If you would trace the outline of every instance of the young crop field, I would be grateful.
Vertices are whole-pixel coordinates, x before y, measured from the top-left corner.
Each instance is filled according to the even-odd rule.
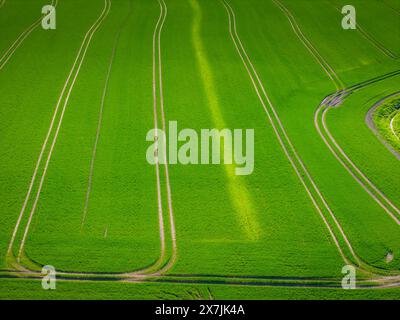
[[[400,299],[400,0],[0,0],[0,299]],[[50,291],[42,280],[50,275]]]

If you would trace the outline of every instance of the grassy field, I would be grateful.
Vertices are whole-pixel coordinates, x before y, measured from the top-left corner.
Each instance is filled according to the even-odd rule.
[[[345,31],[341,26],[341,8],[348,2],[339,0],[60,0],[56,1],[57,29],[44,31],[40,25],[41,7],[48,2],[39,0],[6,0],[0,10],[0,222],[0,299],[104,299],[193,299],[198,297],[224,299],[399,299],[400,255],[400,168],[398,160],[365,124],[366,113],[381,99],[398,91],[400,82],[400,6],[397,0],[356,0],[358,29]],[[150,165],[146,160],[146,133],[155,127],[167,129],[169,121],[176,121],[179,129],[255,129],[255,166],[252,175],[235,176],[231,165]],[[370,289],[345,291],[340,288],[342,266],[353,263],[360,279],[377,280]],[[36,280],[43,265],[52,265],[63,274],[54,292],[45,292]],[[381,126],[387,129],[394,112],[393,108],[383,117]],[[391,123],[399,133],[400,116]],[[381,285],[396,287],[376,290]]]

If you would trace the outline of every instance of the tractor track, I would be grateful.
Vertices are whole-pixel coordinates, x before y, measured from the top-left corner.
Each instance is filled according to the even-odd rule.
[[[326,226],[340,254],[345,262],[350,263],[344,254],[337,238],[328,220],[322,212],[324,209],[328,210],[336,225],[341,229],[317,186],[309,173],[290,140],[260,79],[243,46],[237,33],[235,15],[233,10],[226,0],[221,0],[228,14],[231,38],[246,69],[254,88],[278,140],[285,154],[292,166],[296,174],[316,209]],[[341,234],[354,257],[354,252],[342,229]],[[267,104],[263,100],[266,99]]]
[[[82,65],[93,35],[108,14],[111,3],[110,0],[105,0],[105,5],[103,10],[98,18],[87,32],[81,45],[75,60],[66,81],[61,93],[58,99],[48,131],[40,152],[33,175],[31,179],[25,199],[14,229],[8,248],[7,256],[13,255],[13,247],[15,239],[32,193],[38,172],[54,127],[60,106],[66,92],[67,92],[58,124],[47,159],[46,164],[42,173],[41,179],[38,191],[35,199],[35,203],[38,201],[46,172],[57,138],[62,122],[69,98]],[[29,216],[28,222],[26,226],[23,238],[22,238],[18,252],[17,260],[18,260],[23,250],[24,244],[35,209],[35,204],[34,205]]]
[[[103,117],[104,106],[107,93],[108,92],[109,82],[113,65],[115,58],[116,51],[119,43],[120,36],[131,14],[132,9],[131,6],[131,1],[129,1],[129,7],[128,12],[125,18],[120,25],[115,37],[111,55],[104,85],[100,106],[98,118],[98,123],[96,132],[95,141],[93,147],[92,155],[90,163],[89,175],[87,185],[87,190],[86,194],[82,220],[81,229],[82,229],[86,221],[89,203],[92,186],[92,183],[94,171],[94,167],[97,151],[98,142],[99,142],[102,125]]]
[[[57,280],[63,281],[86,282],[105,282],[109,281],[116,282],[141,283],[167,283],[190,284],[209,284],[232,285],[263,287],[273,286],[278,287],[312,287],[336,289],[341,288],[341,278],[335,277],[312,277],[268,276],[246,276],[198,274],[178,274],[162,275],[158,274],[153,276],[143,275],[138,275],[110,274],[106,273],[86,274],[57,272]],[[377,289],[395,287],[400,287],[400,279],[397,277],[378,277],[376,278],[364,278],[357,280],[357,289]],[[39,271],[11,271],[10,270],[0,272],[0,278],[7,279],[19,279],[42,280],[43,276]]]
[[[317,109],[315,113],[315,125],[321,137],[331,152],[339,162],[353,178],[369,195],[393,220],[398,225],[400,225],[400,211],[384,193],[379,189],[375,185],[354,163],[339,145],[329,130],[326,121],[327,113],[334,108],[337,108],[351,94],[374,83],[374,82],[363,85],[354,89],[345,89],[340,93],[336,93],[330,96],[330,98],[324,100]],[[324,133],[322,133],[319,123],[321,123]]]
[[[367,85],[374,83],[376,79],[345,89],[343,83],[332,67],[329,64],[319,53],[309,40],[304,36],[293,15],[279,0],[273,0],[276,5],[285,13],[298,37],[311,53],[312,52],[314,57],[318,56],[320,59],[316,59],[325,72],[334,83],[337,89],[336,96],[331,99],[325,98],[316,111],[314,122],[319,134],[334,156],[357,182],[378,204],[397,224],[400,224],[399,215],[400,217],[400,211],[362,172],[351,160],[339,145],[331,134],[325,121],[326,115],[331,107],[339,105],[345,97],[357,90]],[[322,118],[321,122],[327,138],[323,135],[318,119],[322,111]],[[336,153],[335,148],[342,156],[344,160]],[[349,168],[352,167],[356,174]],[[385,80],[387,75],[384,75]]]
[[[318,196],[319,200],[328,212],[336,227],[339,231],[342,238],[346,244],[353,258],[357,263],[358,267],[367,273],[372,274],[376,273],[376,276],[383,271],[369,265],[356,255],[349,241],[340,224],[327,203],[321,192],[315,183],[289,138],[259,77],[241,42],[240,38],[237,33],[235,13],[232,8],[226,0],[221,0],[228,14],[231,37],[235,45],[241,59],[246,69],[262,105],[273,128],[280,143],[282,148],[310,198],[325,224],[344,261],[349,264],[348,256],[346,257],[332,228],[322,212],[322,208],[317,202],[315,194]],[[263,102],[260,92],[261,90],[265,99],[268,103]],[[287,147],[283,141],[284,139],[289,147]],[[282,135],[279,133],[278,126],[281,131]],[[272,119],[271,115],[272,113],[275,119]],[[312,186],[312,190],[306,183]],[[290,151],[294,156],[290,156]],[[270,108],[266,107],[267,103]],[[304,177],[308,178],[307,182]],[[299,165],[296,165],[296,160]],[[316,50],[314,48],[310,50]],[[335,73],[333,76],[337,76]]]
[[[44,151],[46,148],[62,98],[77,63],[80,61],[66,98],[55,135],[40,183],[33,207],[30,214],[20,246],[18,253],[16,266],[22,273],[21,274],[36,275],[38,271],[28,269],[20,264],[20,259],[23,253],[24,246],[29,229],[43,183],[45,175],[62,121],[67,104],[70,95],[89,46],[93,35],[108,15],[111,7],[111,0],[105,0],[105,5],[101,14],[86,34],[82,44],[58,102],[49,131],[44,144],[29,188],[28,193],[12,236],[7,254],[9,260],[12,260],[14,242],[32,190]],[[85,272],[63,271],[58,274],[66,276],[81,276],[95,277],[101,275],[111,277],[117,277],[142,278],[159,275],[166,272],[174,265],[177,255],[177,250],[175,228],[171,196],[171,192],[167,162],[165,160],[165,170],[167,194],[169,214],[169,222],[171,229],[171,240],[172,244],[171,255],[167,262],[164,262],[165,256],[165,226],[163,217],[160,175],[159,164],[156,165],[157,189],[160,232],[161,250],[161,254],[156,262],[142,269],[129,272]],[[161,47],[161,33],[167,14],[167,7],[164,0],[158,0],[160,8],[160,14],[155,27],[153,35],[153,100],[154,124],[156,129],[158,128],[157,91],[160,97],[160,106],[163,131],[166,128],[162,82]],[[111,66],[115,52],[113,51],[103,92],[102,101],[101,112],[103,104]],[[39,268],[41,265],[25,256],[29,262]],[[101,123],[101,115],[98,122]]]
[[[394,128],[394,121],[398,115],[398,113],[396,113],[393,117],[390,122],[390,128],[393,134],[396,138],[400,140],[400,138],[398,134],[396,132]]]
[[[341,288],[337,278],[312,277],[308,278],[284,277],[272,277],[213,275],[164,275],[160,273],[155,273],[151,275],[134,275],[124,274],[100,273],[60,272],[58,278],[67,281],[120,281],[137,282],[170,283],[207,284],[219,284],[259,286],[302,287],[314,287],[335,289]],[[333,230],[322,212],[319,203],[323,203],[326,209],[330,210],[325,200],[293,146],[274,108],[256,71],[245,50],[237,33],[235,13],[226,0],[221,0],[228,14],[230,34],[242,61],[248,73],[262,105],[281,145],[292,166],[324,222],[345,262],[349,262],[342,250]],[[370,272],[365,273],[374,278],[359,281],[359,288],[377,288],[400,287],[400,279],[399,275],[391,276],[377,275]],[[0,272],[0,277],[11,278],[18,278],[23,277],[41,280],[42,276],[39,271],[27,271],[7,270]],[[345,241],[350,248],[355,258],[357,258],[349,242]],[[173,213],[170,209],[170,222],[173,221]],[[161,103],[162,116],[164,125],[163,103]],[[169,183],[168,171],[166,166],[165,174]],[[160,71],[159,79],[162,92],[161,75]],[[174,233],[173,238],[176,246],[176,238]],[[268,109],[264,100],[268,101]],[[168,203],[171,210],[172,204]],[[346,235],[341,235],[347,240]],[[160,1],[165,5],[164,0]],[[162,65],[159,63],[160,70]],[[170,200],[170,191],[168,198]],[[312,188],[307,185],[311,184]]]
[[[399,113],[396,113],[393,117],[390,122],[390,128],[394,136],[399,140],[400,140],[400,138],[399,134],[397,134],[394,128],[394,122],[397,117],[398,117]]]

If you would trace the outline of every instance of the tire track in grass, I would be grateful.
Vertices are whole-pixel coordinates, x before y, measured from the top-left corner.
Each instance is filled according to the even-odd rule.
[[[14,42],[8,49],[0,58],[0,70],[4,69],[3,68],[13,55],[17,49],[21,46],[26,38],[40,25],[44,15],[43,15],[26,29],[22,32]],[[52,4],[55,8],[58,4],[58,0],[52,0]],[[4,0],[3,5],[5,1],[6,0]]]
[[[331,107],[323,105],[321,105],[317,110],[315,114],[315,125],[317,128],[318,132],[326,145],[337,160],[363,189],[393,220],[398,225],[400,225],[400,221],[396,214],[399,215],[400,211],[368,178],[352,161],[336,141],[330,132],[326,123],[326,116]],[[344,158],[346,162],[337,154],[332,145],[328,142],[319,125],[320,120],[322,123],[323,129],[331,142]],[[355,174],[349,167],[350,165],[356,172]],[[388,207],[392,207],[393,211]],[[322,119],[319,119],[320,115]]]
[[[193,12],[192,37],[194,50],[196,55],[196,59],[198,67],[207,101],[207,104],[211,114],[211,119],[215,128],[220,130],[227,127],[222,114],[215,83],[214,75],[211,68],[208,57],[201,38],[202,13],[201,8],[197,0],[189,0]],[[228,182],[228,190],[233,207],[238,217],[239,223],[244,230],[247,239],[255,241],[260,237],[261,231],[255,215],[256,213],[253,201],[247,187],[242,179],[235,174],[233,165],[224,164],[223,166]]]
[[[150,276],[157,275],[166,272],[172,267],[176,260],[177,254],[176,236],[173,212],[171,190],[169,180],[168,164],[166,160],[166,152],[163,152],[164,156],[164,168],[166,180],[167,197],[172,248],[170,257],[165,265],[163,265],[166,254],[165,225],[163,213],[161,187],[160,172],[160,165],[158,161],[158,147],[156,144],[155,151],[157,161],[155,165],[157,184],[158,212],[161,247],[161,254],[159,260],[152,266],[143,270],[130,274],[134,276],[150,271]],[[159,96],[159,102],[161,110],[162,126],[163,131],[165,132],[165,126],[164,103],[163,97],[162,74],[161,51],[161,35],[168,11],[164,0],[157,0],[160,7],[160,14],[153,35],[153,54],[152,58],[153,72],[153,85],[152,83],[153,105],[154,129],[157,130],[159,120],[158,113],[158,103],[157,96]],[[166,150],[166,141],[164,141],[163,149]],[[158,140],[158,136],[156,131],[155,139]]]
[[[163,208],[162,202],[160,165],[158,155],[159,154],[158,145],[155,145],[155,157],[157,160],[155,165],[158,208],[159,231],[160,235],[161,252],[159,259],[152,265],[141,270],[123,274],[131,278],[137,278],[144,279],[148,277],[158,276],[166,272],[175,264],[177,256],[177,250],[176,235],[172,202],[172,199],[167,160],[166,156],[166,152],[163,152],[164,156],[164,169],[166,182],[165,186],[167,191],[168,213],[171,237],[171,255],[165,263],[166,252],[165,227]],[[162,130],[166,132],[164,108],[164,104],[162,78],[161,40],[161,35],[168,11],[164,0],[158,0],[160,10],[160,14],[154,30],[153,37],[152,68],[152,85],[153,107],[154,129],[157,130],[159,128],[158,123],[159,121],[158,108],[159,103],[161,111]],[[163,147],[166,151],[166,141],[163,140]],[[159,138],[156,130],[155,140],[158,141]],[[159,101],[156,97],[159,96]]]
[[[341,225],[327,203],[325,199],[309,173],[290,140],[260,79],[257,72],[254,67],[245,50],[237,33],[235,13],[232,8],[226,0],[220,0],[228,13],[231,37],[246,69],[262,105],[274,130],[283,150],[304,187],[311,200],[324,222],[337,248],[343,259],[347,264],[351,263],[343,251],[332,227],[325,216],[322,212],[321,207],[317,202],[316,198],[308,186],[307,182],[313,187],[313,191],[317,194],[319,201],[327,211],[331,220],[339,232],[342,239],[345,243],[350,253],[352,258],[363,271],[371,274],[372,269],[376,274],[380,274],[382,270],[369,265],[365,262],[356,254]],[[262,91],[263,95],[266,100],[271,112],[270,113],[261,95],[260,91]],[[274,124],[271,114],[272,113],[278,126]],[[289,149],[294,154],[294,159],[290,154]],[[291,147],[287,148],[283,140]],[[389,271],[384,274],[391,274]],[[279,131],[280,129],[282,133],[282,137]],[[307,181],[303,178],[307,176]],[[296,160],[299,166],[295,164]]]
[[[356,181],[378,204],[398,225],[400,221],[396,215],[387,207],[391,207],[396,213],[400,215],[400,211],[366,176],[351,160],[339,145],[331,134],[326,123],[326,115],[331,106],[326,107],[327,104],[333,102],[332,106],[337,105],[341,103],[341,95],[346,96],[349,94],[349,89],[344,89],[344,85],[334,70],[324,58],[320,55],[318,51],[308,39],[304,36],[293,15],[279,0],[273,0],[274,3],[285,13],[297,35],[310,52],[314,52],[314,58],[317,54],[319,57],[317,61],[329,77],[335,84],[338,96],[331,101],[329,99],[325,99],[316,110],[314,122],[319,134],[333,155]],[[329,143],[320,128],[318,118],[322,110],[322,125],[325,132],[331,143]],[[344,159],[345,161],[339,157],[333,146],[337,149]],[[352,171],[350,167],[359,175],[359,177]]]
[[[162,201],[160,170],[160,166],[158,162],[156,162],[155,167],[157,196],[160,244],[160,256],[156,262],[145,268],[131,272],[121,273],[107,273],[73,272],[66,272],[65,275],[84,275],[88,276],[99,275],[117,276],[143,279],[147,277],[158,275],[168,270],[175,262],[177,249],[176,245],[175,228],[171,231],[172,241],[172,256],[165,265],[166,248],[165,231],[165,226]],[[159,91],[161,97],[159,101],[163,101],[162,93],[161,42],[161,33],[167,14],[167,8],[163,0],[158,0],[160,11],[154,30],[152,40],[152,85],[153,107],[154,129],[158,130],[157,91]],[[167,187],[168,192],[168,207],[170,211],[170,223],[173,227],[173,215],[171,200],[170,188]],[[158,159],[158,151],[157,146],[155,148],[156,156]],[[157,82],[157,72],[159,75],[159,79]],[[157,132],[156,134],[156,139],[158,140]],[[165,144],[163,148],[167,148]],[[157,89],[157,83],[159,86]],[[165,171],[167,176],[167,171]]]
[[[117,46],[118,48],[120,36],[131,14],[131,1],[129,1],[129,9],[127,14],[124,20],[120,25],[115,37],[111,55],[105,81],[102,95],[101,100],[99,112],[97,129],[90,164],[89,174],[87,186],[87,190],[86,194],[82,220],[81,227],[81,231],[86,220],[89,203],[90,195],[92,187],[92,181],[94,170],[94,165],[96,157],[97,151],[97,146],[99,141],[101,130],[102,125],[103,115],[104,106],[109,84],[109,81],[115,57]]]
[[[155,263],[142,269],[131,272],[117,274],[120,276],[125,276],[131,278],[137,278],[144,279],[148,277],[158,276],[168,271],[175,263],[177,256],[177,250],[176,235],[173,211],[171,191],[169,179],[168,165],[166,159],[166,153],[164,152],[165,169],[167,196],[169,215],[169,219],[171,238],[171,256],[165,263],[166,251],[165,226],[162,199],[160,172],[160,165],[158,160],[155,165],[158,212],[160,243],[160,256]],[[163,130],[165,133],[165,124],[164,105],[162,81],[161,45],[161,34],[167,15],[167,7],[164,0],[158,0],[160,12],[153,34],[152,47],[152,85],[153,107],[154,129],[158,129],[158,106],[157,91],[158,91],[160,103]],[[155,150],[157,160],[158,158],[158,150],[156,145]],[[158,140],[157,131],[154,139]],[[164,147],[166,150],[166,141],[164,141]]]
[[[260,102],[274,131],[280,145],[306,192],[323,221],[327,227],[330,234],[340,254],[345,262],[349,262],[343,252],[338,240],[331,227],[315,197],[307,184],[306,180],[302,175],[306,176],[321,200],[327,207],[327,205],[321,194],[312,179],[294,148],[281,123],[268,96],[255,68],[250,60],[237,32],[235,14],[232,8],[226,0],[220,0],[227,12],[229,20],[229,30],[231,38],[235,46],[241,60],[246,70]],[[346,241],[352,253],[354,253],[349,242]],[[295,163],[296,159],[301,168],[301,169]],[[288,148],[284,142],[284,139],[289,146]],[[262,93],[267,102],[265,104]],[[342,231],[343,238],[346,239],[346,237]],[[290,153],[294,153],[294,158]],[[278,131],[282,131],[283,135]]]
[[[125,18],[121,24],[116,34],[108,68],[100,105],[98,123],[92,155],[87,186],[87,190],[85,200],[81,225],[81,230],[82,232],[87,216],[89,203],[92,186],[92,182],[94,171],[94,166],[102,124],[104,106],[109,84],[110,77],[115,57],[116,52],[119,42],[120,36],[132,12],[132,4],[130,0],[128,12]],[[160,240],[161,246],[160,255],[156,262],[145,268],[133,272],[132,274],[143,273],[155,268],[159,268],[163,261],[165,256],[165,236],[162,209],[161,193],[160,188],[159,168],[157,163],[156,167],[157,195],[159,224]],[[153,40],[153,86],[154,112],[156,112],[156,91],[155,80],[156,82],[155,73],[156,64],[155,57],[156,44],[155,42],[157,31],[163,18],[163,9],[161,6],[160,14],[154,31]],[[104,237],[106,237],[108,228],[106,229]],[[156,118],[155,120],[155,126],[157,123]]]
[[[228,281],[231,281],[231,284],[259,286],[308,286],[329,287],[323,284],[325,278],[313,278],[320,283],[313,285],[305,283],[296,284],[295,281],[300,280],[298,279],[286,277],[278,277],[284,280],[286,283],[257,283],[253,282],[249,283],[245,283],[242,281],[236,281],[241,277],[236,277],[224,276],[224,278],[229,280],[220,281],[210,280],[202,280],[195,275],[189,277],[196,280],[187,279],[173,280],[165,280],[179,283],[210,283],[215,282],[223,284],[230,284]],[[108,273],[104,273],[104,278],[99,277],[101,273],[91,273],[84,276],[91,276],[97,278],[80,278],[84,273],[66,273],[61,272],[60,274],[63,280],[80,281],[100,281],[104,280],[108,281],[112,280],[119,281],[126,281],[126,279],[112,278],[107,278],[106,276],[114,277],[115,276],[128,276],[125,274],[119,275]],[[41,278],[40,272],[30,271],[22,271],[18,277],[24,276],[25,277],[36,277],[37,274]],[[398,283],[392,283],[388,284],[380,284],[369,286],[372,288],[378,288],[390,286],[398,286]],[[140,279],[130,281],[148,281],[146,282],[162,281],[163,276],[160,280],[152,280],[152,278],[143,277],[139,277]],[[9,272],[6,272],[6,277],[16,277],[17,272],[13,271]],[[388,281],[388,276],[383,278],[378,278],[371,281]],[[256,280],[260,277],[250,277],[246,277],[246,279]],[[392,277],[389,279],[396,279],[396,277]],[[326,281],[333,281],[329,279]],[[207,276],[202,278],[207,278]],[[276,277],[271,277],[275,279]]]
[[[328,282],[339,281],[335,278],[322,278],[318,277],[312,278],[274,277],[260,277],[250,276],[246,277],[230,276],[222,276],[223,280],[213,280],[210,278],[222,278],[217,275],[206,275],[202,276],[196,275],[181,275],[182,279],[177,280],[173,279],[169,280],[173,275],[171,277],[155,274],[156,278],[150,277],[153,275],[143,276],[138,275],[128,279],[129,274],[95,273],[63,272],[59,272],[60,280],[73,281],[121,281],[144,282],[159,282],[194,283],[208,283],[229,284],[256,286],[278,286],[293,287],[297,286],[310,287],[325,287],[329,288],[333,286]],[[380,276],[370,280],[359,280],[358,283],[366,283],[369,288],[396,287],[400,285],[397,281],[398,277],[384,277]],[[36,271],[7,271],[2,273],[6,277],[19,278],[23,277],[28,278],[28,277],[41,280],[42,276],[40,272]],[[249,282],[243,282],[243,278],[249,280]],[[369,281],[373,283],[372,285],[367,284]],[[264,278],[265,282],[260,281]],[[251,76],[254,85],[254,80]],[[178,277],[179,275],[174,275]]]
[[[116,274],[91,274],[85,277],[78,273],[71,273],[57,272],[57,280],[62,281],[87,282],[112,281],[135,283],[154,283],[158,282],[187,284],[206,284],[237,285],[255,287],[275,286],[278,287],[303,287],[334,288],[341,288],[341,282],[342,278],[334,277],[296,277],[274,276],[240,276],[220,275],[176,274],[157,276],[153,277],[149,276],[126,277]],[[357,289],[378,289],[394,287],[400,287],[400,277],[376,277],[372,278],[363,278],[357,279]],[[43,275],[38,271],[26,272],[28,271],[0,271],[0,278],[26,279],[43,280]]]
[[[170,229],[172,249],[171,256],[168,261],[166,265],[161,268],[151,275],[159,275],[166,272],[175,264],[177,257],[177,247],[176,232],[172,202],[171,188],[170,183],[167,156],[167,152],[163,152],[164,158],[164,170],[166,182],[167,197]],[[161,112],[162,128],[163,132],[166,132],[166,124],[164,108],[163,82],[162,73],[161,43],[161,35],[162,31],[168,12],[167,6],[164,0],[158,0],[161,10],[165,13],[158,33],[157,40],[158,68],[158,86],[160,106]],[[157,113],[156,84],[155,77],[156,73],[157,72],[153,71],[154,80],[153,85],[154,102],[155,120],[156,127],[158,122]],[[163,150],[167,150],[166,140],[164,142]]]
[[[163,261],[165,257],[165,230],[162,213],[161,190],[158,165],[156,168],[158,196],[160,225],[161,251],[160,258],[153,264],[143,269],[131,272],[121,273],[97,272],[59,272],[59,274],[67,276],[94,277],[101,275],[107,277],[122,277],[143,279],[149,277],[158,276],[167,271],[172,267],[176,259],[176,243],[175,230],[173,218],[172,205],[169,201],[170,215],[170,223],[173,229],[171,232],[173,246],[172,251],[172,256],[167,263],[163,265]],[[166,17],[167,9],[163,0],[159,0],[160,10],[160,15],[155,28],[153,36],[153,88],[155,123],[156,127],[158,122],[157,117],[157,64],[158,62],[159,76],[159,82],[161,86],[159,89],[161,96],[160,101],[163,101],[162,90],[161,63],[161,50],[160,46],[161,42],[161,31]],[[106,5],[101,15],[89,31],[98,23],[90,37],[90,38],[108,14],[111,4],[111,0],[110,1],[107,11],[107,0],[106,0]],[[38,271],[30,270],[21,265],[18,266],[28,274],[36,274]],[[169,200],[171,199],[170,192],[170,188],[166,187],[169,193]],[[168,172],[166,170],[166,174],[169,182]],[[158,61],[156,58],[158,52]],[[12,245],[10,245],[11,251],[12,249]],[[19,255],[17,261],[19,262]],[[84,52],[86,53],[87,47]],[[34,264],[36,263],[30,260]]]
[[[160,164],[156,162],[155,167],[157,196],[160,244],[160,256],[154,264],[136,271],[124,273],[114,273],[114,275],[143,278],[144,277],[157,275],[167,271],[175,264],[177,248],[171,194],[171,190],[169,186],[169,177],[167,164],[165,168],[166,182],[168,205],[171,230],[172,250],[172,255],[166,264],[163,265],[165,259],[166,253],[165,226],[162,201],[160,170]],[[167,8],[164,0],[157,0],[160,8],[160,13],[153,32],[152,59],[152,85],[153,107],[154,129],[158,130],[158,117],[157,104],[158,106],[157,92],[159,92],[162,117],[163,129],[165,131],[165,124],[164,107],[162,87],[161,41],[161,35],[167,14]],[[122,27],[117,34],[107,76],[103,93],[99,116],[98,130],[96,134],[96,138],[91,165],[91,173],[90,177],[92,176],[95,156],[98,139],[100,133],[103,107],[113,61],[114,59],[116,47]],[[89,186],[91,183],[91,177],[88,184],[86,201],[88,201],[90,192]],[[88,203],[85,203],[84,216],[82,223],[84,223],[87,212]],[[89,275],[94,273],[75,273],[82,275],[86,274]],[[157,145],[155,151],[158,156]],[[72,272],[67,274],[75,274]],[[156,140],[158,138],[156,133]],[[113,273],[108,274],[113,275]]]
[[[2,0],[2,2],[0,2],[0,9],[3,7],[6,1],[7,0]]]
[[[365,39],[370,40],[368,41],[374,45],[374,46],[388,57],[395,60],[399,57],[395,54],[389,49],[388,49],[370,34],[367,32],[358,24],[357,26],[357,30],[362,34]]]
[[[155,273],[151,273],[147,276],[152,276],[160,274],[167,271],[174,263],[176,256],[176,240],[174,243],[174,238],[175,238],[172,206],[170,189],[167,184],[167,190],[169,202],[170,218],[170,223],[173,229],[171,232],[173,246],[172,250],[173,254],[166,265],[164,265],[162,269],[158,269],[162,264],[165,257],[165,228],[163,220],[162,205],[161,195],[160,172],[158,164],[156,167],[158,202],[159,210],[160,234],[161,242],[161,257],[152,265],[143,269],[127,273],[100,273],[106,275],[115,275],[135,277],[139,277],[141,278],[145,276],[144,274],[156,269]],[[161,33],[166,17],[167,9],[165,3],[159,0],[160,10],[160,14],[153,35],[153,89],[155,125],[157,129],[158,120],[157,115],[157,82],[159,87],[158,89],[160,96],[160,103],[163,104],[161,67]],[[86,275],[95,274],[97,273],[73,272],[65,272],[64,274]],[[166,178],[169,184],[168,168],[166,168]],[[157,70],[158,68],[159,81],[157,81]],[[162,111],[162,117],[164,117],[163,111],[163,107],[161,107]]]
[[[329,64],[318,52],[312,44],[304,35],[291,12],[278,0],[273,0],[276,5],[282,10],[290,21],[294,30],[293,24],[301,32],[296,32],[300,40],[301,37],[307,40],[301,42],[306,46],[308,50],[316,52],[320,59],[316,59],[325,72],[332,79],[334,78],[338,80],[334,82],[337,89],[336,94],[340,97],[328,98],[330,97],[325,98],[316,111],[314,121],[317,131],[331,152],[339,162],[346,170],[367,193],[397,224],[399,224],[399,220],[393,212],[388,207],[390,206],[393,210],[399,214],[400,212],[396,206],[368,179],[343,151],[330,133],[326,123],[326,113],[332,107],[330,106],[323,111],[322,116],[322,122],[323,128],[331,141],[337,149],[348,162],[348,165],[341,159],[327,140],[322,132],[318,122],[319,113],[325,106],[333,101],[334,104],[340,104],[341,100],[340,96],[344,94],[345,98],[353,90],[358,90],[359,86],[355,85],[353,89],[343,89],[344,87],[343,83],[332,67]],[[349,168],[349,165],[360,175],[363,181]],[[367,183],[377,194],[370,190],[365,183]],[[370,82],[374,83],[375,79]],[[392,74],[396,75],[396,71]],[[367,80],[367,85],[370,83]],[[381,202],[386,202],[386,205]]]
[[[337,91],[345,86],[335,71],[326,61],[323,57],[307,37],[305,36],[292,13],[278,0],[272,0],[277,7],[285,14],[289,21],[293,30],[298,38],[320,65],[328,76],[332,81],[335,84]]]
[[[400,10],[398,9],[397,9],[388,3],[386,2],[388,1],[383,0],[382,2],[389,8],[395,12],[400,15]]]
[[[54,147],[55,146],[69,98],[82,65],[92,38],[94,34],[108,14],[111,4],[111,0],[104,0],[104,8],[100,15],[87,32],[81,45],[75,60],[57,102],[50,126],[40,152],[32,178],[21,210],[14,229],[8,248],[7,256],[9,257],[13,255],[13,246],[21,221],[23,217],[35,183],[38,172],[54,126],[62,100],[65,99],[58,124],[47,158],[46,162],[40,181],[38,190],[35,197],[34,204],[30,213],[23,237],[20,243],[20,247],[18,252],[17,261],[19,262],[24,246],[25,241],[27,236],[32,218],[36,208],[37,203],[39,199],[41,190]]]

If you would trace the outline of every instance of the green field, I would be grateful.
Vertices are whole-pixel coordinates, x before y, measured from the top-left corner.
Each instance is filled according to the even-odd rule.
[[[57,29],[45,31],[41,25],[41,9],[49,0],[0,0],[0,289],[0,299],[326,299],[400,299],[400,159],[393,151],[399,151],[400,119],[397,94],[400,86],[400,2],[396,0],[352,0],[357,12],[357,30],[343,30],[341,9],[348,1],[337,0],[55,0]],[[249,175],[235,175],[232,164],[148,164],[146,134],[155,127],[167,130],[169,121],[176,121],[179,129],[254,129],[254,171]],[[46,265],[54,266],[58,273],[57,290],[44,291],[41,286],[41,268]],[[342,290],[342,266],[353,265],[357,270],[357,290]],[[367,113],[376,106],[369,123]]]
[[[400,99],[397,98],[397,93],[393,94],[381,100],[383,102],[378,105],[374,111],[371,110],[372,114],[373,124],[374,124],[373,128],[377,133],[388,145],[389,149],[393,150],[395,154],[400,151],[399,125],[400,123],[399,119]]]

